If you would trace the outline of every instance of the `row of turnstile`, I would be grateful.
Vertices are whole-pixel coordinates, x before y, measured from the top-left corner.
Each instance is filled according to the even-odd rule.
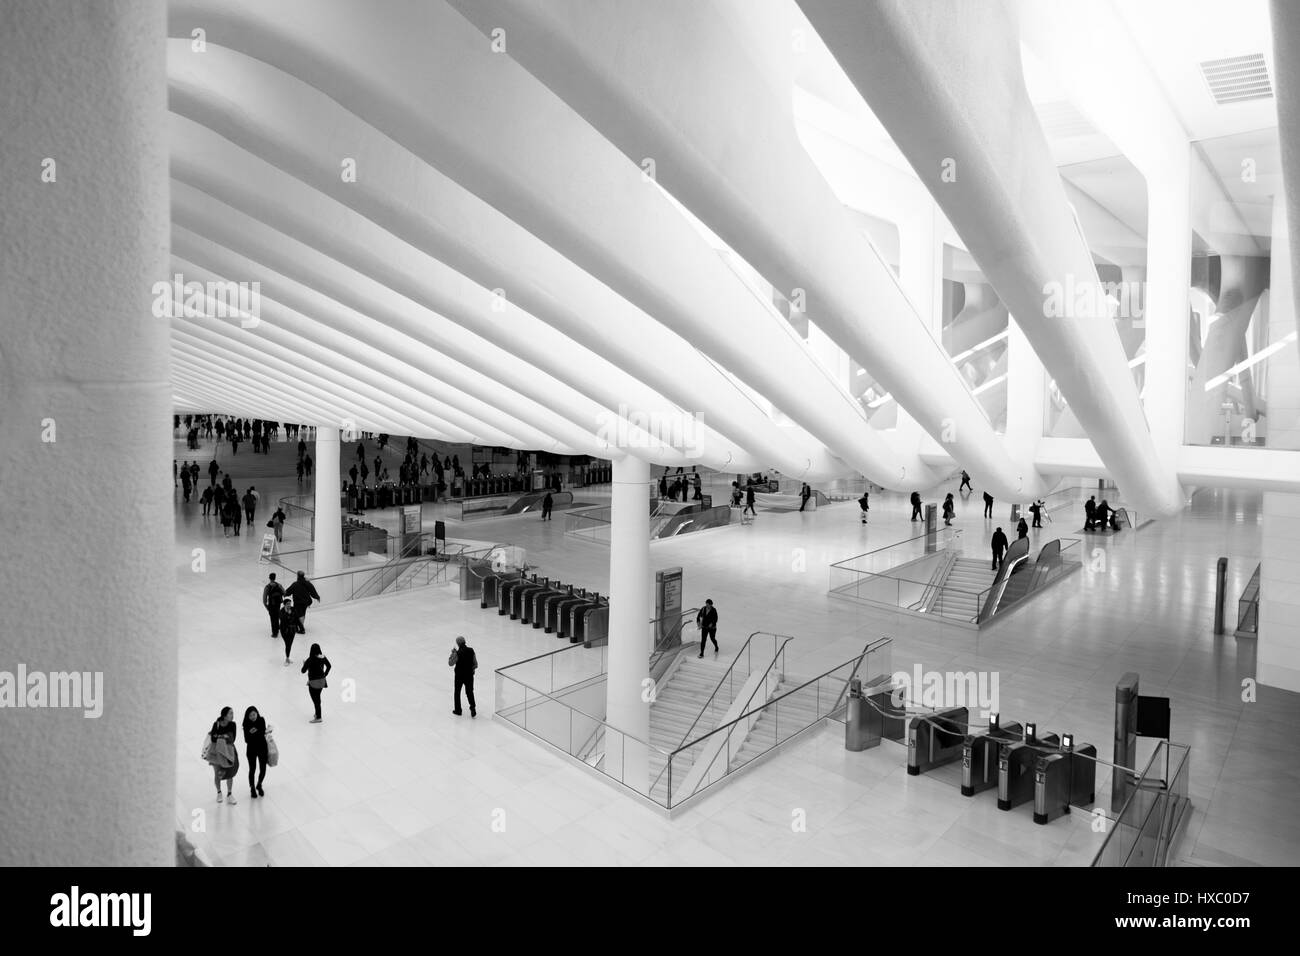
[[[554,634],[571,642],[591,644],[607,639],[608,597],[534,574],[513,572],[509,574],[488,573],[484,578],[480,606],[485,609],[495,606],[499,614]]]
[[[531,475],[508,474],[485,477],[465,478],[460,489],[453,485],[450,497],[482,497],[531,491]]]
[[[991,714],[985,731],[973,734],[967,707],[957,707],[909,719],[887,685],[865,693],[850,688],[846,743],[849,749],[862,749],[881,739],[906,740],[908,775],[916,775],[961,760],[961,794],[967,797],[996,788],[998,809],[1007,811],[1032,801],[1034,823],[1043,824],[1070,812],[1071,805],[1090,806],[1095,802],[1097,750],[1092,744],[1076,744],[1070,735],[1039,734],[1035,724],[1001,723],[998,714]]]
[[[422,503],[427,496],[432,501],[436,496],[431,485],[427,488],[415,484],[399,485],[386,483],[375,487],[348,486],[342,493],[341,504],[349,510],[371,510],[397,506]]]

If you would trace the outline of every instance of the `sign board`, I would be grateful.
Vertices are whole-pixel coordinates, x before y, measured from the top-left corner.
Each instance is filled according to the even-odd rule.
[[[656,632],[654,637],[656,646],[669,636],[677,625],[682,608],[682,589],[683,579],[681,566],[656,571]]]
[[[268,533],[263,535],[259,559],[259,563],[270,560],[274,556],[276,545],[276,541],[274,533]]]
[[[400,553],[405,556],[418,553],[421,546],[422,510],[420,505],[402,506],[400,517],[401,521],[400,526],[402,533],[401,549]]]

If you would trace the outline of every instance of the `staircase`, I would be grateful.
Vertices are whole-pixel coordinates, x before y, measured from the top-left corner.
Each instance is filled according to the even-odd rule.
[[[781,700],[779,704],[766,708],[752,727],[740,750],[733,755],[730,766],[733,770],[743,765],[783,740],[807,727],[824,715],[817,712],[817,698],[813,687],[808,687],[803,692]],[[795,689],[805,682],[803,678],[795,678],[787,674],[783,677],[774,695],[774,699]],[[823,701],[824,707],[829,710],[831,701]],[[765,702],[755,701],[754,708]]]
[[[656,698],[650,709],[650,740],[656,749],[649,753],[650,780],[655,783],[651,797],[662,800],[668,794],[668,774],[663,772],[668,760],[659,751],[670,753],[683,744],[688,731],[694,740],[713,730],[731,700],[731,694],[744,683],[744,676],[734,677],[730,688],[723,686],[711,702],[710,713],[714,718],[711,723],[708,716],[694,723],[730,665],[730,659],[716,658],[709,652],[704,659],[697,658],[698,651],[687,649],[680,653],[684,656],[666,682],[657,689]],[[681,754],[673,763],[673,779],[679,783],[689,769],[694,753]]]
[[[959,557],[944,580],[941,596],[934,602],[933,611],[943,616],[962,620],[969,623],[974,621],[979,612],[979,594],[991,586],[994,574],[988,563],[983,560]]]

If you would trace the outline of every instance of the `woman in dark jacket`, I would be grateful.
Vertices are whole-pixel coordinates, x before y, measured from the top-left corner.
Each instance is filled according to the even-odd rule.
[[[237,731],[233,708],[225,707],[210,729],[210,741],[215,745],[218,740],[223,738],[230,746],[230,753],[234,759],[230,767],[223,767],[213,762],[214,778],[217,790],[217,803],[222,802],[221,783],[225,779],[227,789],[226,800],[232,804],[238,803],[233,794],[233,780],[239,769],[237,755],[234,746]]]
[[[227,499],[224,492],[218,491],[218,507],[223,528],[223,536],[229,537],[234,520],[235,507]]]
[[[308,684],[309,692],[315,708],[315,715],[310,722],[317,723],[322,721],[321,708],[321,691],[328,686],[326,678],[332,667],[328,659],[324,656],[319,644],[312,644],[309,655],[300,671],[308,675]]]
[[[242,724],[243,735],[245,740],[251,799],[264,795],[262,784],[266,773],[268,754],[267,736],[269,729],[264,718],[260,714],[257,708],[250,706],[246,711]],[[260,761],[260,772],[254,777]]]
[[[952,493],[948,493],[943,503],[943,515],[945,526],[950,525],[955,514],[955,508]]]

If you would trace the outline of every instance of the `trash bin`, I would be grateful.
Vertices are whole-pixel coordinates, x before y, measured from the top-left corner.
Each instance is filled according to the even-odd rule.
[[[845,748],[849,751],[862,751],[868,748],[867,704],[862,692],[861,680],[854,678],[849,683],[845,729]]]

